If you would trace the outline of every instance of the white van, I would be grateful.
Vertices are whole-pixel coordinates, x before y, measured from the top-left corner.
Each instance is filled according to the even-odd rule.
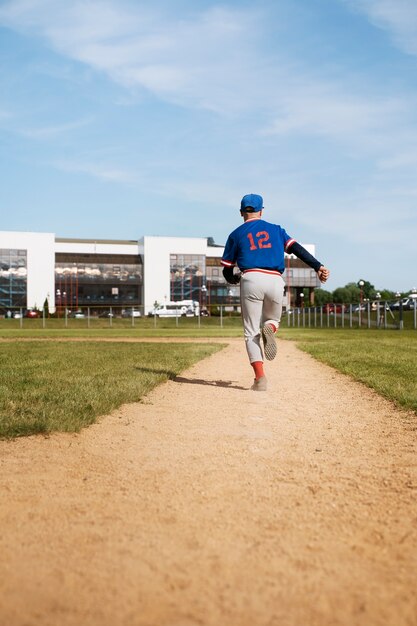
[[[190,317],[199,316],[200,310],[198,301],[188,300],[183,300],[174,302],[170,301],[159,305],[151,310],[148,315],[150,316],[163,317],[179,317],[183,316]]]

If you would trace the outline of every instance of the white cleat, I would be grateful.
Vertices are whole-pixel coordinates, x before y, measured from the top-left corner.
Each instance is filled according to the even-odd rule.
[[[255,379],[255,380],[251,388],[254,391],[266,391],[267,389],[267,379],[264,375],[258,379]]]
[[[262,335],[264,344],[264,348],[265,358],[270,361],[276,357],[277,351],[277,346],[273,327],[269,324],[265,324],[262,329]]]

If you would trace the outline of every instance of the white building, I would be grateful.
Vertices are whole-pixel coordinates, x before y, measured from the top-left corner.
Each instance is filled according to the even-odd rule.
[[[55,237],[52,233],[6,232],[0,230],[0,308],[18,306],[42,308],[46,297],[54,294]]]
[[[51,312],[61,308],[72,310],[88,306],[97,312],[108,307],[139,307],[146,315],[154,306],[155,302],[174,301],[192,299],[208,306],[239,304],[239,287],[229,287],[223,278],[220,261],[225,247],[215,244],[211,238],[166,237],[145,236],[138,240],[104,240],[60,238],[51,233],[40,233],[0,231],[0,313],[15,308],[42,308],[46,299]],[[294,292],[309,289],[312,294],[317,284],[315,272],[290,255],[287,259],[287,281]],[[314,246],[308,245],[309,251],[314,254]]]

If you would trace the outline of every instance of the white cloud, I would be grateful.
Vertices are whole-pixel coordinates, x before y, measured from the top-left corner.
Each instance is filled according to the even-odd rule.
[[[417,165],[417,149],[413,149],[404,149],[403,151],[388,155],[382,158],[378,162],[378,164],[381,169],[391,170],[396,169],[405,170],[412,167],[414,171],[416,171]]]
[[[307,58],[297,63],[279,43],[269,55],[260,44],[267,15],[253,9],[218,6],[181,15],[169,14],[161,9],[144,8],[144,3],[104,0],[60,2],[56,0],[11,0],[0,7],[0,22],[14,29],[42,38],[53,50],[94,70],[104,73],[113,81],[130,89],[140,88],[163,100],[185,107],[206,109],[230,116],[251,115],[251,130],[279,142],[283,136],[316,136],[341,142],[361,155],[372,155],[375,168],[395,170],[413,163],[415,133],[411,131],[415,105],[410,99],[379,89],[378,93],[358,75],[343,68],[327,77],[325,68],[311,67]],[[404,0],[344,0],[351,7],[364,12],[373,20],[388,29],[411,49],[415,25],[413,4]],[[116,167],[90,162],[83,164],[59,164],[68,171],[79,171],[101,179],[130,183],[137,180],[137,175]],[[169,192],[198,200],[207,194],[205,176],[199,180],[197,174],[192,181],[188,178],[178,191],[168,183]],[[82,121],[23,130],[26,136],[42,138],[68,131],[88,122]],[[218,179],[215,186],[228,193]],[[229,203],[233,202],[234,194],[229,194]]]
[[[139,178],[136,172],[120,169],[105,164],[77,161],[77,162],[61,160],[51,164],[57,169],[68,172],[82,173],[107,182],[122,183],[133,183],[138,182]]]
[[[53,0],[11,0],[0,9],[0,21],[11,27],[43,37],[53,49],[66,56],[107,74],[112,80],[127,87],[144,89],[162,99],[180,106],[201,108],[228,115],[258,111],[263,125],[265,112],[271,121],[265,130],[266,134],[299,133],[339,137],[368,135],[383,127],[396,127],[394,121],[406,113],[401,99],[373,97],[366,85],[351,88],[349,75],[344,71],[344,84],[337,84],[316,72],[313,79],[307,60],[295,67],[283,50],[267,57],[258,45],[262,38],[262,26],[267,16],[250,9],[239,9],[216,6],[184,17],[172,16],[154,9],[143,8],[143,4],[98,0],[86,3],[81,0],[63,3]],[[368,5],[376,10],[378,3],[364,0],[346,0],[356,6]],[[390,1],[382,0],[387,12]],[[402,0],[397,0],[404,5],[409,4]]]
[[[359,83],[344,70],[342,82],[311,71],[307,60],[297,64],[287,58],[284,49],[268,57],[258,45],[262,38],[262,28],[267,16],[250,9],[239,9],[216,6],[182,17],[143,7],[143,3],[129,3],[111,0],[92,0],[86,3],[81,0],[63,3],[56,0],[11,0],[0,9],[0,21],[13,28],[43,37],[56,52],[106,74],[112,80],[128,88],[139,88],[150,92],[161,99],[184,107],[206,109],[224,115],[258,113],[259,127],[268,135],[294,134],[315,135],[351,141],[368,149],[384,133],[386,140],[398,131],[398,123],[408,117],[407,104],[399,98],[374,96],[371,87]],[[386,0],[380,2],[347,0],[351,5],[376,10],[380,3],[387,12],[394,5]],[[402,6],[410,5],[403,0],[398,0]]]
[[[391,98],[379,99],[357,95],[348,95],[343,89],[334,84],[309,84],[305,81],[302,88],[296,88],[285,95],[280,105],[280,113],[266,130],[264,134],[282,134],[295,132],[351,139],[353,135],[363,141],[364,133],[368,134],[383,129],[385,133],[387,126],[391,120],[396,119],[406,113],[406,105],[404,100]]]
[[[53,0],[11,0],[0,9],[0,22],[12,28],[42,36],[54,50],[74,60],[79,61],[107,74],[111,79],[126,86],[141,87],[175,103],[218,110],[242,108],[245,102],[237,96],[236,91],[243,77],[248,78],[248,48],[254,48],[256,41],[254,25],[257,16],[254,11],[214,7],[185,18],[173,17],[155,10],[143,9],[143,5],[97,0],[85,3],[80,0],[64,3]],[[225,83],[230,80],[230,87],[225,90]]]
[[[415,0],[344,0],[344,2],[354,9],[367,15],[370,21],[378,27],[388,32],[390,36],[398,47],[408,54],[417,55],[417,4]]]
[[[331,198],[313,199],[308,208],[293,210],[298,224],[312,232],[316,232],[321,241],[325,239],[324,235],[334,237],[352,246],[352,250],[372,243],[381,245],[380,254],[382,258],[386,259],[387,249],[391,249],[400,238],[399,233],[408,229],[408,240],[412,233],[411,225],[415,219],[415,210],[408,193],[405,206],[399,199],[400,195],[392,193],[385,196],[380,190],[374,193],[364,190],[352,194],[346,198]],[[303,198],[298,198],[301,207]]]
[[[85,119],[58,125],[48,126],[34,128],[22,129],[18,131],[20,135],[31,138],[38,139],[43,139],[67,133],[79,128],[83,127],[89,124],[91,120]]]

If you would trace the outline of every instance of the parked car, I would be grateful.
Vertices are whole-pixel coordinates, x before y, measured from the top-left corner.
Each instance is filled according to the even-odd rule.
[[[123,311],[122,312],[122,317],[125,318],[137,318],[141,317],[141,313],[139,310],[133,309],[127,309]]]
[[[348,309],[345,304],[339,304],[329,303],[323,306],[323,311],[324,313],[335,314],[333,313],[340,314]]]
[[[414,310],[415,303],[415,298],[407,297],[400,300],[402,301],[399,300],[393,303],[391,303],[390,308],[395,310],[399,310],[401,301],[403,310]]]
[[[70,317],[73,318],[81,319],[85,318],[85,314],[81,311],[77,311],[70,313]]]
[[[405,305],[408,310],[414,310],[414,307],[417,306],[415,298],[408,298],[408,300]]]
[[[36,310],[28,310],[26,313],[26,317],[29,318],[36,318],[41,317],[41,312]]]
[[[390,308],[389,303],[385,302],[386,301],[382,302],[380,300],[378,301],[374,301],[371,303],[371,307],[372,311],[374,311],[378,310],[378,306],[380,311],[386,310],[389,310]]]
[[[111,318],[115,317],[115,314],[113,312],[107,311],[103,311],[97,316],[100,318]]]
[[[148,316],[153,317],[153,316],[162,317],[190,317],[199,316],[200,309],[198,301],[188,300],[184,300],[180,301],[174,301],[166,302],[155,307],[148,313]]]

